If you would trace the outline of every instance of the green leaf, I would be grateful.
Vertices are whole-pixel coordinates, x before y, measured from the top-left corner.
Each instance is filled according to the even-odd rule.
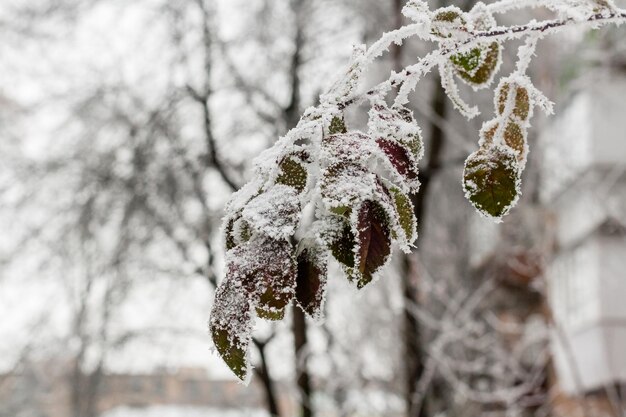
[[[357,228],[358,232],[358,280],[357,285],[359,289],[371,282],[375,273],[387,263],[391,250],[391,233],[387,216],[383,208],[379,203],[372,201],[365,201],[361,206],[359,211]]]
[[[415,240],[417,221],[414,214],[414,208],[410,198],[399,189],[397,188],[391,188],[391,193],[393,198],[396,211],[398,215],[400,225],[404,231],[408,243],[411,243]]]
[[[306,188],[308,174],[305,166],[300,163],[294,158],[290,156],[286,156],[279,165],[280,173],[276,180],[277,183],[293,187],[300,193]]]
[[[298,271],[296,289],[296,299],[301,308],[312,318],[317,319],[321,317],[326,283],[327,268],[326,259],[319,253],[314,253],[312,249],[305,249],[298,257]]]
[[[224,235],[226,250],[230,250],[241,244],[250,240],[252,236],[253,232],[248,223],[242,219],[242,214],[240,212],[228,220],[224,233]]]
[[[520,172],[515,154],[507,148],[501,147],[494,147],[487,150],[482,149],[470,155],[466,161],[464,173],[464,187],[467,197],[477,210],[488,216],[498,219],[505,215],[518,199],[519,195]]]
[[[338,207],[334,207],[330,209],[331,212],[347,219],[350,217],[351,212],[351,208],[346,206],[340,206]]]
[[[500,60],[500,54],[501,48],[498,42],[494,42],[486,46],[474,48],[467,53],[454,55],[450,59],[454,66],[458,76],[471,85],[478,87],[487,86],[492,79],[498,67]]]
[[[342,118],[335,116],[331,121],[330,125],[329,126],[329,133],[330,135],[341,134],[347,133],[347,129],[344,121]]]
[[[450,59],[457,69],[458,71],[462,71],[467,73],[471,73],[477,69],[481,63],[482,59],[482,49],[479,47],[471,49],[468,53],[462,53],[451,56]]]
[[[264,307],[256,307],[257,316],[262,319],[270,321],[279,321],[284,319],[285,313],[285,308],[280,309],[276,308],[271,308],[268,306]]]
[[[240,216],[238,218],[237,216],[229,219],[227,222],[225,230],[225,235],[224,237],[226,249],[227,250],[233,249],[236,245],[236,244],[233,232],[234,232],[234,225]]]
[[[346,223],[340,233],[333,240],[330,246],[331,252],[334,258],[344,266],[350,269],[354,268],[355,264],[355,258],[354,249],[356,245],[355,237],[349,224]]]
[[[250,333],[252,329],[252,317],[248,300],[242,288],[236,285],[235,280],[227,279],[218,288],[212,309],[210,323],[210,330],[214,344],[221,357],[237,377],[243,381],[247,380],[249,369],[249,365],[247,361],[250,338]]]
[[[399,140],[402,144],[406,146],[411,152],[414,158],[418,160],[421,159],[423,152],[423,144],[421,136],[417,135],[412,135],[407,137],[406,137]]]

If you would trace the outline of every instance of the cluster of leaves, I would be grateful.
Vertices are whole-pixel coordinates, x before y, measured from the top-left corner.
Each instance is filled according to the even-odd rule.
[[[513,76],[502,79],[496,91],[495,105],[497,116],[493,119],[483,124],[480,134],[479,149],[466,159],[463,183],[467,197],[477,210],[486,216],[499,220],[516,204],[520,194],[521,175],[525,165],[528,151],[527,132],[533,108],[532,97],[529,91],[529,81],[526,77]]]
[[[520,48],[516,71],[499,82],[494,99],[495,117],[484,124],[480,132],[479,149],[468,157],[465,164],[463,183],[467,198],[481,214],[498,221],[514,206],[520,195],[520,180],[528,152],[527,134],[534,107],[538,106],[550,113],[552,105],[533,85],[525,73],[539,37],[570,22],[624,21],[626,15],[607,0],[586,2],[579,0],[550,0],[548,7],[558,12],[572,9],[584,18],[548,22],[543,26],[537,23],[514,30],[498,27],[492,13],[509,9],[513,2],[478,3],[468,14],[453,6],[430,11],[423,0],[409,0],[402,13],[414,23],[385,35],[368,49],[356,47],[349,70],[321,98],[321,105],[306,111],[299,124],[257,159],[254,179],[232,197],[226,208],[223,230],[226,249],[226,277],[217,291],[210,321],[210,328],[216,348],[226,363],[240,379],[247,380],[250,375],[249,348],[255,317],[273,321],[282,319],[289,304],[294,300],[313,320],[322,318],[329,258],[334,258],[358,289],[373,281],[390,258],[393,244],[409,252],[416,237],[416,220],[410,195],[419,189],[418,163],[424,153],[421,132],[411,112],[405,105],[417,82],[434,67],[439,67],[443,87],[455,107],[469,119],[479,114],[478,109],[468,105],[460,98],[456,78],[476,89],[489,87],[499,69],[504,40],[519,38],[525,29],[527,42]],[[438,44],[437,48],[418,62],[364,93],[357,93],[365,69],[391,45],[413,36]],[[370,105],[368,132],[348,131],[343,118],[343,110],[350,105],[368,100]],[[388,96],[394,86],[400,88],[393,105]]]
[[[460,98],[455,80],[455,76],[475,90],[483,89],[490,86],[502,62],[502,45],[496,41],[483,41],[478,43],[467,50],[454,54],[439,64],[439,70],[443,86],[455,107],[463,114],[470,119],[479,114],[478,109],[468,105]],[[468,14],[454,6],[446,7],[434,13],[431,33],[439,39],[440,47],[454,49],[459,38],[463,37],[466,33],[476,31],[485,31],[496,27],[496,20],[483,3],[478,2]]]
[[[259,168],[257,181],[251,182],[235,195],[228,206],[224,226],[227,270],[226,279],[217,292],[210,322],[211,331],[217,350],[236,375],[244,381],[249,375],[248,351],[252,324],[255,316],[268,320],[281,320],[292,299],[313,319],[321,319],[329,254],[339,262],[349,279],[360,289],[368,284],[389,260],[393,242],[408,252],[416,236],[416,222],[409,194],[418,190],[418,162],[423,153],[421,133],[410,111],[405,108],[391,108],[382,100],[372,105],[368,132],[348,131],[340,115],[336,115],[326,124],[321,138],[311,135],[302,137],[275,153],[270,150],[265,156],[270,161]],[[311,207],[313,215],[306,232],[298,234],[298,228],[307,206]]]

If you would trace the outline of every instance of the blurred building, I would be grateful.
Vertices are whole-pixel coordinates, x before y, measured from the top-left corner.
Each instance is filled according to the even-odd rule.
[[[542,198],[550,209],[554,224],[554,243],[556,256],[548,270],[549,300],[555,324],[552,339],[554,358],[560,388],[570,394],[580,394],[623,389],[626,382],[626,110],[626,77],[603,74],[574,96],[567,107],[541,137],[543,165]]]
[[[162,410],[155,415],[193,415],[194,411],[204,416],[221,415],[237,412],[239,416],[244,415],[262,415],[262,411],[265,407],[263,393],[259,385],[253,383],[248,388],[234,381],[224,381],[209,379],[204,369],[183,368],[175,372],[162,371],[149,374],[102,374],[96,397],[96,414],[116,417],[154,415],[155,410]],[[16,372],[0,376],[0,416],[65,417],[76,415],[73,410],[70,377],[66,372],[61,372],[58,362],[53,361],[27,367],[24,372]],[[175,414],[175,410],[180,410],[184,414]],[[62,367],[66,370],[72,367]]]

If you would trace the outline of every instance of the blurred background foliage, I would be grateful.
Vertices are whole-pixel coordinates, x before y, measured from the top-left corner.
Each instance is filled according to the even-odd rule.
[[[3,2],[0,7],[0,307],[0,416],[66,417],[189,416],[475,416],[624,415],[624,400],[618,383],[577,396],[563,394],[554,373],[549,341],[552,321],[544,274],[556,250],[550,226],[551,213],[540,188],[546,172],[538,137],[549,121],[538,118],[531,132],[532,149],[522,203],[502,226],[493,226],[477,216],[464,199],[459,179],[465,157],[474,150],[480,124],[489,118],[491,93],[463,91],[486,112],[471,123],[455,114],[433,74],[414,92],[410,103],[424,131],[427,151],[422,170],[422,190],[415,200],[420,236],[415,253],[407,257],[398,253],[384,278],[357,297],[336,268],[331,276],[325,323],[311,326],[296,308],[282,324],[260,324],[255,333],[255,376],[249,388],[238,385],[211,348],[206,324],[215,288],[222,277],[222,245],[219,230],[223,204],[251,175],[251,160],[293,126],[346,65],[353,43],[373,43],[381,34],[402,24],[402,0],[32,0]],[[572,30],[542,43],[531,71],[538,87],[556,102],[558,115],[578,92],[591,88],[598,79],[623,76],[626,68],[623,28],[583,34]],[[413,40],[385,55],[367,76],[372,84],[433,47]],[[544,9],[504,16],[508,24],[551,17]],[[511,71],[517,44],[506,47],[503,75]],[[362,110],[348,113],[348,123],[357,129],[366,122]],[[454,3],[468,11],[474,0],[447,2],[430,1],[432,8]]]

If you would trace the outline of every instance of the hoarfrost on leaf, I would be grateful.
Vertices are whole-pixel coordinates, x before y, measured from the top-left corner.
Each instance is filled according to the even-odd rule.
[[[322,319],[323,315],[323,310],[326,292],[327,270],[328,254],[324,249],[313,245],[304,247],[298,257],[298,266],[296,290],[296,299],[300,307],[313,319],[318,321]]]
[[[482,149],[470,155],[467,159],[465,164],[463,185],[467,198],[480,213],[499,222],[504,215],[511,209],[518,199],[520,194],[520,171],[516,156],[508,147],[494,146],[487,149]]]
[[[253,324],[253,317],[248,299],[239,282],[228,278],[217,290],[210,318],[210,331],[216,348],[224,361],[238,378],[244,381],[249,380],[250,370],[249,356],[248,352]]]
[[[489,86],[499,70],[504,42],[516,39],[524,40],[519,50],[514,73],[500,79],[494,95],[494,118],[484,123],[479,133],[478,149],[467,158],[463,175],[463,185],[467,199],[483,215],[499,221],[514,206],[520,195],[520,180],[528,152],[528,131],[535,106],[551,114],[554,106],[534,85],[526,73],[540,39],[572,25],[591,27],[626,21],[626,11],[617,8],[612,0],[497,0],[487,5],[479,1],[467,14],[453,5],[430,11],[425,0],[409,0],[401,12],[413,22],[385,34],[367,50],[363,45],[356,46],[348,68],[321,98],[318,106],[307,109],[298,124],[255,160],[254,176],[227,204],[222,228],[226,253],[226,277],[218,288],[209,323],[211,334],[218,352],[236,376],[243,380],[250,378],[249,348],[255,314],[264,319],[279,320],[293,299],[310,317],[320,320],[323,314],[328,265],[331,255],[342,267],[346,275],[361,289],[378,276],[391,257],[392,244],[409,253],[417,236],[417,222],[410,194],[418,192],[420,186],[418,164],[424,153],[421,131],[412,113],[406,106],[419,81],[434,68],[439,68],[442,86],[456,109],[469,120],[479,114],[478,107],[467,104],[460,96],[456,78],[476,89]],[[360,90],[364,75],[375,58],[410,38],[426,40],[436,44],[433,50],[369,90]],[[493,16],[526,7],[545,7],[557,13],[557,19],[541,21],[532,20],[525,25],[499,26]],[[369,103],[368,133],[351,130],[345,123],[344,112],[348,107]]]
[[[251,200],[245,207],[242,212],[242,219],[256,232],[270,237],[277,240],[287,240],[294,234],[300,217],[300,202],[295,188],[287,185],[277,184],[268,190]]]

